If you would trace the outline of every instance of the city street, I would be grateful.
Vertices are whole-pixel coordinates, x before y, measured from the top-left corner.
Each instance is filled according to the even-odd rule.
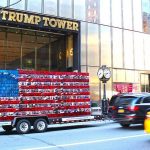
[[[149,150],[150,148],[150,135],[145,134],[143,130],[143,126],[141,125],[132,125],[130,128],[126,129],[122,128],[119,124],[108,121],[104,122],[104,121],[99,122],[101,123],[96,122],[86,123],[86,125],[80,125],[64,127],[64,125],[60,125],[56,127],[49,128],[47,132],[43,133],[36,133],[32,130],[31,133],[22,135],[18,135],[15,130],[10,134],[6,134],[0,127],[0,145],[2,150],[142,150]]]

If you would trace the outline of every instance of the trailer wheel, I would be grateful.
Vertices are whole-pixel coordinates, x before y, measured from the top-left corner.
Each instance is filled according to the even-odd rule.
[[[2,126],[3,130],[5,130],[7,132],[11,132],[13,128],[11,125],[6,125]]]
[[[31,128],[31,126],[30,122],[26,119],[21,119],[23,120],[18,121],[16,127],[17,132],[21,134],[25,134],[29,132]]]
[[[46,120],[41,118],[39,119],[38,119],[35,121],[33,126],[35,131],[38,132],[43,132],[47,130],[47,125],[48,125]]]

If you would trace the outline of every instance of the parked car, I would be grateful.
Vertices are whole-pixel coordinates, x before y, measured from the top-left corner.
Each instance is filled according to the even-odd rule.
[[[144,121],[144,130],[145,132],[150,134],[150,111],[148,111],[146,115],[146,117]]]
[[[139,123],[143,124],[144,122],[145,117],[147,112],[150,111],[150,93],[130,93],[117,97],[116,99],[113,107],[112,118],[119,123],[123,127],[129,127],[131,123],[132,124],[139,124]]]

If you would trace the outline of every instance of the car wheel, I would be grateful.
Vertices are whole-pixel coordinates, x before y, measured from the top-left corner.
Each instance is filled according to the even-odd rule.
[[[125,128],[128,128],[130,125],[131,124],[125,123],[120,123],[121,126]]]
[[[21,134],[25,134],[29,132],[31,128],[31,126],[30,122],[26,119],[21,119],[23,120],[18,121],[16,127],[17,132]]]
[[[6,125],[2,126],[3,130],[5,130],[7,132],[11,132],[13,128],[11,125]]]
[[[33,126],[35,131],[38,132],[43,132],[47,130],[47,125],[48,125],[46,120],[44,119],[37,119],[34,123],[34,125]]]

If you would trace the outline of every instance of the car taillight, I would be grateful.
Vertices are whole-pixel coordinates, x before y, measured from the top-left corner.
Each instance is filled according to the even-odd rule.
[[[112,110],[116,110],[116,107],[114,106],[112,106]]]
[[[128,106],[128,110],[131,111],[138,111],[139,110],[139,106]]]

